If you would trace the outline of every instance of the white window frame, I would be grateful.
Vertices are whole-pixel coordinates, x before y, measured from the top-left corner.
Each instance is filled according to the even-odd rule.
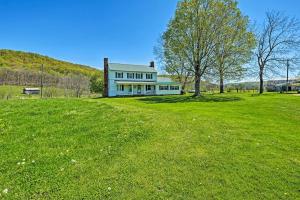
[[[136,73],[135,75],[136,79],[143,79],[143,73]]]
[[[118,79],[123,78],[123,72],[116,72],[115,75],[116,78]]]
[[[135,75],[134,73],[127,73],[127,79],[134,79]]]
[[[164,91],[165,91],[169,90],[169,86],[167,85],[159,85],[159,90]]]
[[[147,73],[146,75],[146,79],[153,79],[153,74],[151,73]]]
[[[179,90],[179,86],[177,85],[171,85],[170,88],[170,90]]]
[[[124,89],[124,85],[117,85],[117,91],[122,91],[123,93]]]

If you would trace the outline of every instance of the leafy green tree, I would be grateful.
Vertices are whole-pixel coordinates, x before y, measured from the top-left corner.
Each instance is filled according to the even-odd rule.
[[[156,58],[161,65],[163,70],[173,77],[176,81],[180,82],[182,87],[182,91],[185,92],[187,84],[189,83],[192,77],[192,72],[188,66],[186,65],[190,64],[186,60],[184,55],[180,54],[180,52],[174,52],[172,48],[168,42],[164,38],[160,38],[158,44],[154,49],[154,53],[156,56]]]
[[[102,93],[103,89],[103,83],[100,77],[100,76],[95,74],[95,75],[92,76],[90,80],[90,92],[93,93]]]
[[[217,48],[219,53],[222,49],[222,45],[230,46],[232,41],[238,45],[239,40],[233,38],[238,38],[241,40],[246,33],[244,26],[247,26],[248,21],[243,17],[238,9],[234,0],[181,0],[178,4],[175,16],[169,23],[167,30],[163,35],[164,43],[167,44],[168,48],[173,55],[179,56],[186,62],[185,69],[194,75],[195,83],[195,96],[199,96],[201,79],[216,63],[216,50]],[[226,63],[233,62],[233,56],[230,56],[231,59],[226,60],[226,62],[222,61],[222,63]],[[233,51],[232,55],[239,54],[238,50]],[[222,37],[228,37],[228,38],[225,44]],[[239,17],[234,21],[233,18],[235,17]],[[237,27],[242,29],[239,29],[234,32]],[[233,21],[235,24],[231,24]]]
[[[212,70],[214,77],[219,80],[220,93],[224,93],[224,79],[237,79],[241,77],[246,70],[243,66],[245,63],[249,62],[252,54],[252,50],[255,46],[255,35],[250,31],[248,31],[249,23],[248,17],[242,15],[241,11],[237,8],[237,2],[229,0],[215,4],[220,8],[216,10],[222,12],[217,13],[217,17],[221,24],[218,30],[218,34],[214,50],[215,58],[214,68]]]

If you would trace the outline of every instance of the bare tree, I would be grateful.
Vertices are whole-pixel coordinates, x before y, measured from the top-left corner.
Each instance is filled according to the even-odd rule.
[[[86,77],[80,74],[81,75],[74,75],[71,80],[72,81],[72,85],[71,83],[73,90],[74,88],[75,96],[78,98],[80,98],[82,95],[84,91],[88,91],[89,89],[89,79]]]
[[[261,95],[264,91],[264,76],[268,73],[276,73],[282,65],[282,60],[286,60],[288,59],[292,60],[295,56],[295,52],[299,49],[300,45],[300,26],[299,21],[295,18],[291,18],[282,14],[283,13],[273,11],[266,14],[266,20],[261,31],[257,35],[257,48],[255,53],[257,61],[259,68],[260,90]]]
[[[40,93],[40,97],[43,98],[43,93],[44,81],[43,83],[44,79],[44,76],[43,78],[44,74],[43,75],[44,71],[44,66],[42,63],[40,73],[41,73],[40,80],[40,86],[41,92]]]

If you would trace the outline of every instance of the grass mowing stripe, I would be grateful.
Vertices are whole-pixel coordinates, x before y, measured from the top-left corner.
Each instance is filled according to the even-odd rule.
[[[300,102],[298,96],[269,94],[261,96],[254,96],[246,94],[211,95],[197,99],[184,96],[102,99],[67,100],[61,99],[0,101],[0,127],[5,127],[0,134],[0,177],[0,192],[7,187],[8,193],[4,196],[9,199],[21,198],[46,199],[70,198],[75,199],[194,199],[202,197],[206,199],[284,199],[298,199],[298,194],[300,167],[299,148]]]

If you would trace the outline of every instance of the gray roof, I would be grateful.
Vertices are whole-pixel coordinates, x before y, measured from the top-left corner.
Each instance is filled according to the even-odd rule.
[[[139,65],[125,64],[113,63],[109,63],[109,69],[111,70],[120,71],[137,72],[158,72],[155,69],[149,66],[145,65]]]
[[[165,77],[157,77],[157,81],[160,82],[173,82],[171,78]]]
[[[157,82],[160,84],[179,84],[179,83],[174,81],[170,78],[166,77],[157,77]]]

